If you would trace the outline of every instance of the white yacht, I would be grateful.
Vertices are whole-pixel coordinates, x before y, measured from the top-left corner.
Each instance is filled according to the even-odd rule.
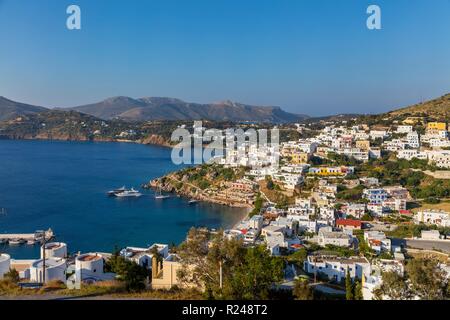
[[[138,191],[133,188],[129,189],[131,190],[125,190],[121,192],[115,193],[115,196],[118,197],[139,197],[143,195]]]
[[[123,186],[123,187],[109,191],[107,194],[110,196],[115,196],[119,193],[123,192],[127,190],[125,186]]]

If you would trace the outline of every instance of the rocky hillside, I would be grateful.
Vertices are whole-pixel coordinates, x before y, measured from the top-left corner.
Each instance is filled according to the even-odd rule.
[[[20,116],[34,114],[48,110],[43,107],[26,104],[13,101],[6,98],[0,95],[0,121],[8,120],[16,118]]]
[[[71,109],[107,120],[116,118],[128,121],[170,120],[201,120],[247,122],[263,122],[282,123],[299,121],[307,118],[307,116],[294,114],[283,111],[280,107],[275,107],[253,106],[229,101],[207,104],[191,103],[172,98],[148,97],[138,99],[134,99],[127,97],[113,97],[97,103],[76,107]]]
[[[387,114],[393,116],[404,115],[423,115],[432,116],[438,118],[445,118],[450,119],[450,93],[440,97],[423,103],[417,104],[396,110],[390,112]]]

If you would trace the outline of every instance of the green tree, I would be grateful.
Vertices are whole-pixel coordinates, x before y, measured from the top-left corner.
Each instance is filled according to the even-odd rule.
[[[413,259],[408,262],[405,269],[411,284],[411,288],[414,294],[425,300],[442,300],[446,295],[447,279],[446,281],[445,272],[438,266],[438,261],[431,259]]]
[[[354,294],[354,299],[357,300],[363,300],[362,285],[361,281],[357,281],[355,285]]]
[[[271,257],[265,246],[258,246],[247,249],[243,263],[237,265],[230,281],[231,294],[225,297],[231,299],[248,300],[263,299],[267,299],[269,294],[269,290],[273,283],[277,283],[283,279],[283,273],[284,265],[283,261],[274,257]]]
[[[125,282],[125,287],[127,291],[134,292],[139,291],[145,289],[145,283],[148,277],[149,277],[149,273],[147,269],[131,261],[127,260],[123,257],[117,254],[113,254],[106,264],[105,270],[116,273],[119,280]]]
[[[298,300],[313,300],[314,296],[313,297],[313,292],[311,289],[307,280],[297,279],[299,280],[296,280],[294,285],[293,292],[294,297]]]
[[[347,269],[345,280],[346,296],[346,300],[354,300],[353,287],[352,281],[351,279],[349,270]]]
[[[180,245],[178,253],[181,259],[182,266],[178,273],[180,281],[186,284],[193,284],[204,288],[209,297],[217,299],[260,299],[267,298],[272,284],[276,283],[281,280],[283,276],[284,262],[280,259],[271,256],[264,245],[251,248],[244,247],[242,241],[233,239],[229,240],[220,232],[214,235],[191,228],[186,241]],[[220,269],[222,273],[222,287],[220,287]]]

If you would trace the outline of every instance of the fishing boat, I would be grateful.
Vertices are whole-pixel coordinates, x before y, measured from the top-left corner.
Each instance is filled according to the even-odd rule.
[[[163,195],[160,187],[159,190],[157,194],[155,194],[155,199],[166,199],[170,197],[169,195]]]
[[[25,243],[28,245],[35,245],[36,244],[36,240],[32,239],[29,240]]]
[[[115,196],[119,193],[121,193],[127,190],[125,186],[123,186],[123,187],[112,190],[107,193],[109,197],[110,196]]]
[[[133,188],[129,189],[131,190],[125,190],[121,192],[115,194],[116,197],[124,198],[125,197],[139,197],[143,195],[138,191]]]

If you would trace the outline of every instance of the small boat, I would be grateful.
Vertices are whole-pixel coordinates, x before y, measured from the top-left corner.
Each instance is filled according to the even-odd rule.
[[[115,196],[119,193],[121,193],[127,190],[125,186],[123,186],[123,187],[112,190],[107,193],[109,197],[110,196]]]
[[[198,203],[199,201],[195,199],[192,199],[188,202],[190,205]]]
[[[21,245],[25,243],[26,241],[23,239],[13,239],[9,241],[9,245]]]
[[[129,190],[125,190],[121,192],[115,194],[116,197],[122,197],[120,198],[127,197],[139,197],[143,195],[138,191],[132,188]]]
[[[159,192],[155,195],[155,199],[166,199],[170,197],[169,195],[163,195],[161,191],[161,188],[159,188]]]
[[[34,240],[29,240],[25,243],[28,245],[35,245],[36,243],[36,241]]]

